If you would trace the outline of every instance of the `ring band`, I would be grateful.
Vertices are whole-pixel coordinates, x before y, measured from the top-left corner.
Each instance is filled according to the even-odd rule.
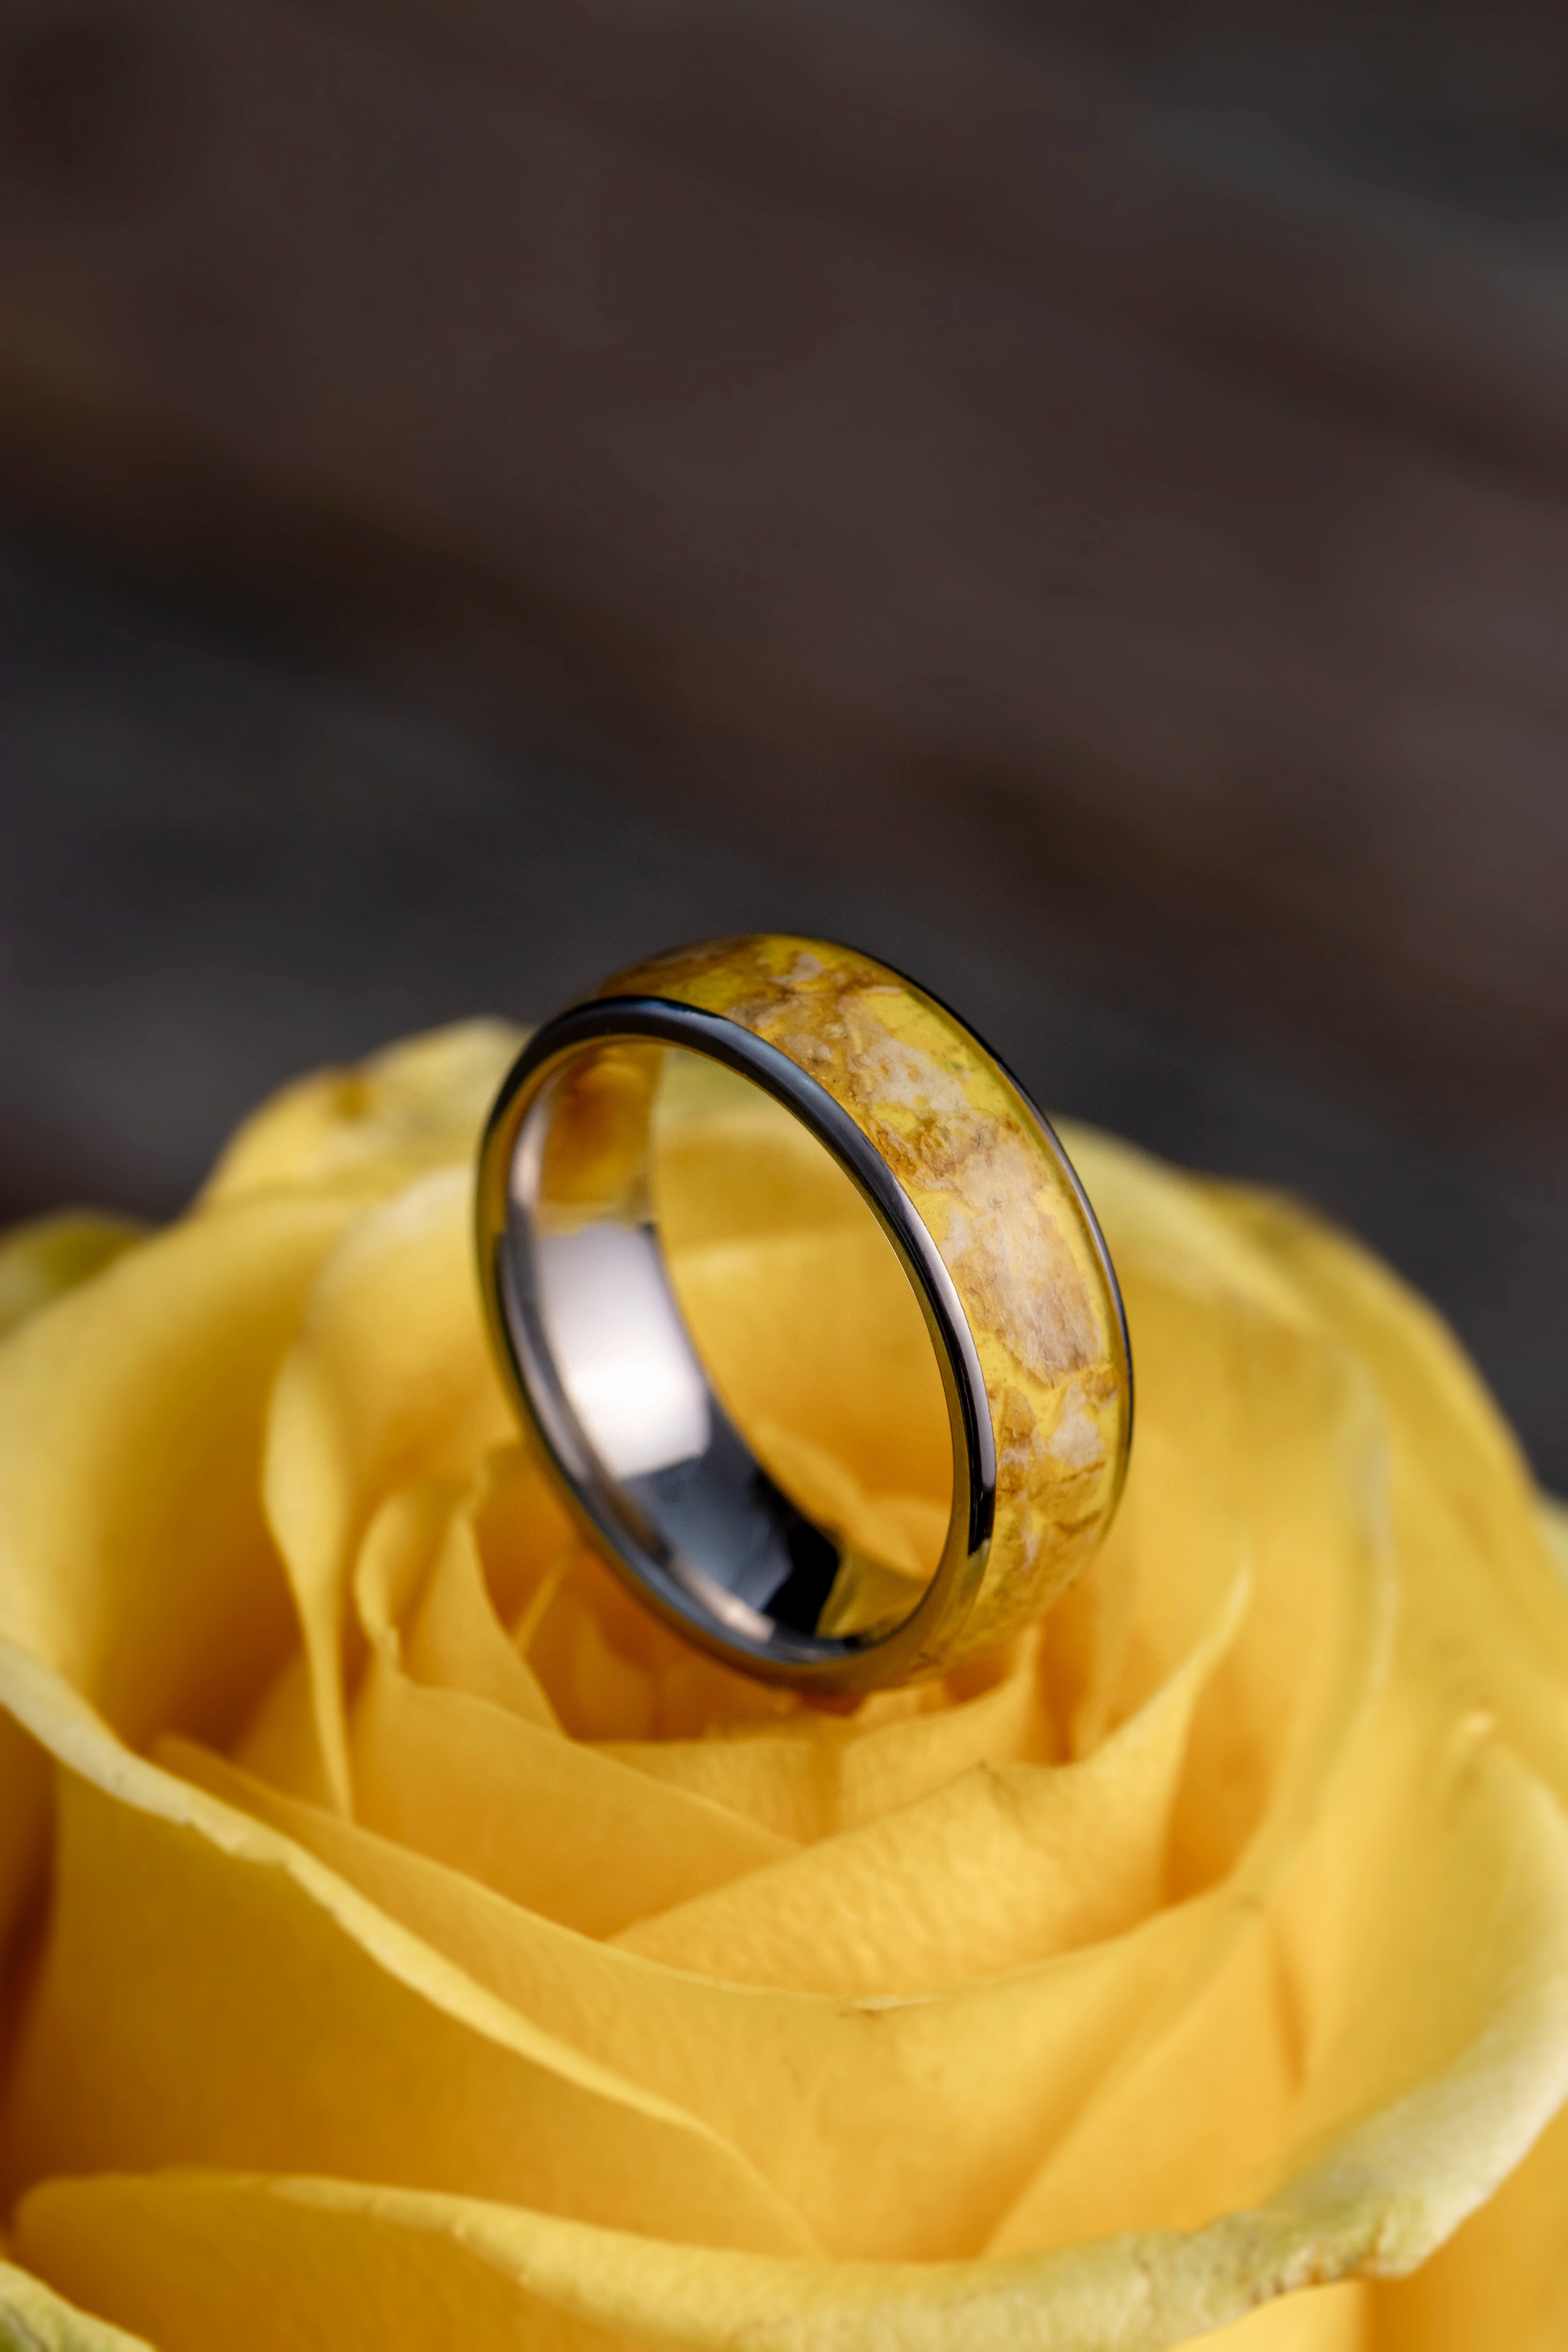
[[[1003,1066],[944,1005],[881,963],[827,941],[767,934],[687,948],[624,971],[535,1032],[501,1086],[480,1147],[476,1214],[481,1286],[498,1362],[590,1543],[662,1617],[736,1669],[825,1696],[858,1693],[940,1673],[1000,1646],[1064,1590],[1091,1557],[1121,1496],[1131,1433],[1131,1372],[1124,1315],[1110,1257],[1082,1188],[1053,1131]],[[727,1405],[677,1303],[650,1181],[661,1087],[675,1064],[738,1079],[788,1114],[849,1180],[891,1247],[924,1321],[946,1407],[952,1496],[940,1559],[911,1583],[909,1560],[879,1559],[831,1509],[792,1494]]]

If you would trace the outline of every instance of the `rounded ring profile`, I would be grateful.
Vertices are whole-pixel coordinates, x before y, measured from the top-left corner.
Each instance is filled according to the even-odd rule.
[[[480,1147],[476,1215],[481,1287],[499,1365],[589,1542],[663,1619],[736,1669],[825,1696],[855,1694],[937,1674],[999,1646],[1051,1601],[1086,1564],[1117,1507],[1131,1438],[1131,1369],[1121,1299],[1103,1235],[1059,1141],[1007,1071],[949,1009],[884,964],[828,941],[763,934],[682,950],[626,970],[535,1032],[501,1086]],[[744,1081],[791,1115],[850,1181],[895,1254],[924,1322],[946,1402],[952,1496],[940,1559],[919,1581],[868,1554],[819,1506],[815,1516],[771,1473],[729,1409],[687,1326],[669,1277],[649,1180],[650,1132],[660,1078],[671,1049]]]

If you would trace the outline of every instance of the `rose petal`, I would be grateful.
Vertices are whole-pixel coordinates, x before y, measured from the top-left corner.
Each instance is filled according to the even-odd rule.
[[[665,1786],[723,1804],[795,1843],[829,1837],[916,1800],[983,1763],[1049,1757],[1056,1740],[1037,1674],[1023,1669],[963,1704],[910,1713],[884,1723],[798,1712],[773,1727],[740,1726],[697,1739],[604,1743],[601,1753]]]
[[[94,1213],[68,1211],[35,1218],[0,1234],[0,1336],[10,1332],[47,1305],[89,1279],[142,1238],[144,1228],[131,1220]]]
[[[18,2210],[18,2252],[72,2294],[160,2336],[163,2352],[206,2352],[215,2339],[263,2352],[285,2327],[366,2352],[423,2352],[431,2340],[461,2340],[468,2352],[502,2352],[530,2339],[574,2352],[1156,2352],[1237,2321],[1270,2298],[1345,2275],[1376,2255],[1383,2205],[1370,2186],[1348,2198],[1331,2177],[1315,2176],[1290,2196],[1194,2232],[1145,2232],[1004,2263],[892,2265],[826,2264],[689,2251],[521,2211],[337,2180],[240,2179],[173,2174],[153,2180],[111,2179],[50,2181]],[[1287,2331],[1282,2352],[1341,2352],[1333,2334],[1292,2345]]]
[[[227,1146],[203,1195],[205,1207],[279,1192],[336,1191],[359,1199],[385,1196],[436,1167],[471,1161],[482,1124],[505,1070],[523,1042],[523,1033],[500,1022],[474,1019],[401,1042],[353,1068],[328,1070],[297,1082],[271,1097],[242,1125]]]
[[[286,1585],[256,1496],[256,1463],[268,1390],[315,1271],[344,1222],[341,1206],[284,1200],[236,1209],[146,1240],[9,1336],[0,1357],[0,1633],[52,1663],[134,1739],[166,1723],[222,1738],[285,1654],[293,1627]],[[6,1927],[34,1874],[44,1831],[47,1778],[13,1729],[0,1736],[5,1804],[0,1810],[0,1927]]]
[[[394,1923],[288,1840],[127,1753],[47,1670],[5,1644],[0,1667],[5,1701],[61,1759],[56,1900],[38,1985],[20,2040],[5,2118],[5,2162],[11,2187],[50,2172],[189,2161],[334,2171],[506,2199],[668,2236],[800,2251],[811,2242],[800,2222],[734,2149],[684,2113],[548,2035]]]
[[[559,1723],[542,1685],[497,1615],[486,1580],[469,1509],[470,1496],[466,1496],[448,1522],[423,1600],[401,1654],[411,1678],[431,1686],[460,1690],[506,1707],[521,1718],[558,1731]]]
[[[1425,2252],[1498,2186],[1568,2095],[1568,1823],[1552,1794],[1479,1720],[1456,1724],[1437,1690],[1396,1674],[1331,1784],[1309,1842],[1268,1906],[1237,1915],[1230,1948],[1216,1941],[1175,2014],[1140,2040],[996,2235],[998,2252],[1117,2229],[1131,2214],[1184,2225],[1242,2202],[1358,2126],[1398,2200],[1384,2246],[1390,2267],[1404,2267],[1400,2242],[1416,2239]]]
[[[743,2151],[837,2252],[957,2252],[976,2245],[1031,2158],[1069,2125],[1096,2074],[1103,2072],[1163,1986],[1183,1978],[1220,1922],[1213,1906],[1193,1905],[1098,1951],[969,1987],[936,2001],[852,2002],[726,1985],[664,1968],[515,1908],[468,1878],[352,1824],[241,1781],[221,1760],[180,1747],[170,1751],[190,1778],[292,1837],[536,2024],[659,2095],[679,2084],[681,2102]]]
[[[1197,2341],[1206,2352],[1366,2352],[1373,2292],[1359,2281],[1324,2287],[1311,2287],[1270,2301],[1226,2328],[1205,2333]]]
[[[607,1934],[646,1912],[663,1908],[777,1860],[790,1849],[786,1841],[720,1804],[652,1780],[488,1700],[416,1685],[384,1655],[377,1654],[365,1676],[353,1715],[352,1764],[355,1812],[366,1825],[468,1873],[518,1902],[595,1934]]]
[[[18,2352],[153,2352],[141,2336],[130,2336],[104,2321],[69,2305],[36,2278],[0,2259],[0,2340],[18,2347]]]
[[[1153,1910],[1163,1890],[1170,1825],[1193,1713],[1205,1682],[1240,1622],[1246,1585],[1239,1580],[1219,1623],[1163,1691],[1087,1759],[1076,1764],[983,1766],[917,1801],[817,1844],[722,1889],[621,1931],[619,1944],[669,1964],[731,1980],[856,1996],[918,1994],[1036,1961],[1126,1929]]]
[[[1568,2339],[1568,2113],[1564,2108],[1501,2188],[1411,2277],[1377,2289],[1377,2346],[1382,2352],[1559,2352]]]
[[[1417,1672],[1445,1692],[1457,1714],[1472,1706],[1494,1707],[1507,1721],[1510,1736],[1558,1793],[1568,1799],[1568,1614],[1544,1536],[1544,1517],[1517,1444],[1465,1357],[1436,1312],[1386,1268],[1310,1215],[1266,1196],[1230,1189],[1220,1194],[1238,1228],[1268,1251],[1371,1370],[1390,1434],[1392,1506],[1414,1639],[1424,1646]]]
[[[425,1477],[471,1475],[487,1448],[513,1434],[514,1425],[483,1340],[470,1228],[470,1171],[440,1169],[358,1219],[321,1271],[296,1341],[275,1383],[268,1427],[263,1487],[268,1517],[287,1566],[305,1635],[318,1729],[328,1780],[340,1804],[350,1802],[343,1701],[349,1584],[354,1556],[374,1511],[388,1489]]]
[[[416,1682],[436,1688],[456,1689],[501,1706],[525,1721],[556,1731],[560,1727],[544,1692],[497,1616],[479,1558],[471,1513],[473,1488],[452,1481],[430,1480],[395,1490],[382,1502],[367,1530],[354,1570],[353,1592],[361,1627],[373,1646]]]
[[[762,1866],[788,1850],[784,1841],[697,1797],[658,1789],[592,1749],[565,1739],[528,1668],[502,1634],[486,1598],[469,1521],[454,1514],[451,1486],[429,1479],[389,1496],[372,1521],[353,1575],[361,1617],[374,1653],[352,1710],[349,1747],[355,1812],[370,1826],[453,1864],[520,1903],[596,1934]],[[447,1664],[475,1664],[479,1688],[417,1681],[404,1664],[405,1617],[410,1663],[440,1650]]]
[[[0,1715],[0,1787],[5,1792],[5,1803],[0,1808],[0,1968],[34,1890],[42,1884],[47,1867],[50,1825],[51,1780],[47,1757],[23,1729],[7,1716]],[[0,2071],[5,2060],[13,2020],[0,2010]]]

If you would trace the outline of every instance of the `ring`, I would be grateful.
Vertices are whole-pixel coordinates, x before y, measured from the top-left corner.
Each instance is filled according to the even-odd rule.
[[[482,1295],[500,1369],[589,1542],[660,1617],[735,1669],[829,1697],[918,1680],[998,1649],[1068,1586],[1106,1531],[1122,1487],[1131,1434],[1131,1366],[1121,1293],[1099,1223],[1058,1139],[1009,1073],[948,1008],[886,965],[825,940],[764,934],[683,949],[625,970],[536,1031],[504,1080],[480,1144],[476,1210]],[[902,1401],[889,1429],[875,1427],[878,1366]]]

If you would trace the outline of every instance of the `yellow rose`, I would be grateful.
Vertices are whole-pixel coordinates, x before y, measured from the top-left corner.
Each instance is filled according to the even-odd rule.
[[[826,1713],[731,1676],[681,1647],[583,1551],[520,1444],[483,1344],[469,1241],[470,1157],[479,1119],[515,1040],[471,1026],[290,1091],[242,1132],[195,1213],[158,1236],[11,1244],[11,1297],[87,1276],[0,1345],[0,1925],[6,1952],[0,2342],[88,2347],[721,2347],[773,2352],[1138,2352],[1215,2331],[1239,2352],[1547,2352],[1568,2334],[1568,1601],[1517,1453],[1431,1313],[1348,1242],[1279,1201],[1184,1179],[1101,1137],[1071,1138],[1124,1281],[1140,1377],[1140,1423],[1125,1507],[1095,1568],[1035,1633],[985,1670]],[[725,1246],[752,1300],[816,1245],[803,1227]]]

